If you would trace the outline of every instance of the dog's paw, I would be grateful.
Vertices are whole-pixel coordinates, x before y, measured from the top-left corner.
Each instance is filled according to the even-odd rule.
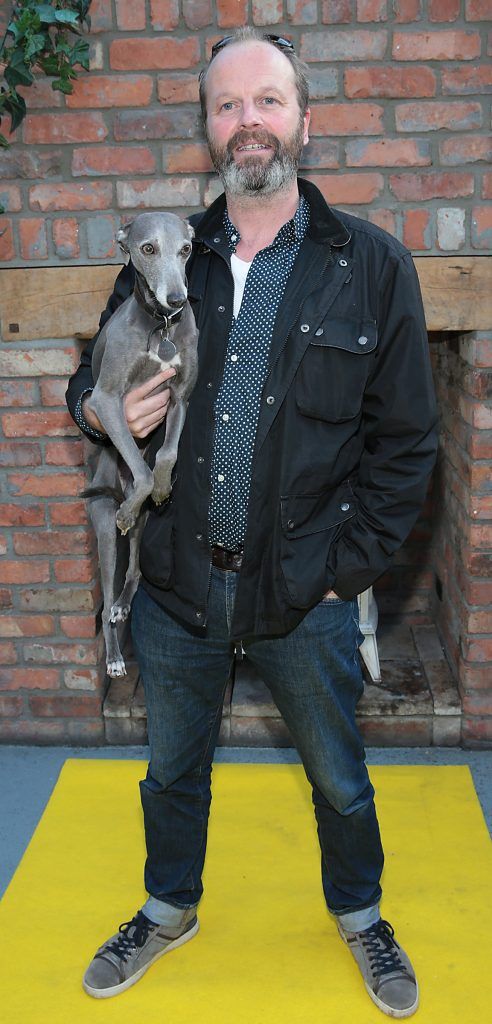
[[[126,668],[124,660],[120,656],[120,659],[113,660],[107,662],[107,674],[112,678],[117,678],[126,675]]]
[[[120,605],[116,602],[112,607],[110,612],[109,619],[110,623],[114,624],[118,622],[122,622],[126,621],[130,612],[130,604],[124,604]]]
[[[170,496],[170,488],[166,488],[154,487],[152,494],[152,499],[155,505],[159,505],[163,504]]]
[[[125,535],[128,531],[134,527],[136,520],[136,516],[134,512],[130,510],[126,510],[123,504],[119,509],[116,515],[116,524],[122,535]]]

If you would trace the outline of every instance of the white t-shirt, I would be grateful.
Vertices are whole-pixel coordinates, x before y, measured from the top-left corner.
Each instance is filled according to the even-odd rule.
[[[241,304],[247,275],[252,261],[247,262],[242,260],[233,253],[231,256],[231,269],[234,281],[234,293],[233,314],[235,318],[238,316]]]

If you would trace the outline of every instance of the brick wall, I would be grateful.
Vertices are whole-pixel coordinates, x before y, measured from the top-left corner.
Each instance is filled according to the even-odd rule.
[[[396,234],[415,252],[482,252],[492,249],[492,176],[486,165],[491,155],[488,93],[492,90],[492,65],[487,59],[486,18],[491,15],[490,0],[262,0],[115,0],[92,0],[91,72],[81,74],[73,95],[65,98],[44,79],[24,92],[29,112],[10,152],[0,152],[0,200],[7,210],[0,222],[0,261],[10,266],[117,260],[114,237],[119,222],[143,207],[168,207],[186,212],[210,203],[217,191],[197,116],[197,71],[214,41],[237,25],[248,23],[290,35],[311,69],[312,139],[305,158],[305,173],[313,176],[330,202],[352,208]]]
[[[471,746],[489,745],[492,741],[492,427],[492,337],[479,332],[443,339],[435,348],[437,389],[442,412],[440,459],[435,481],[436,498],[434,516],[434,559],[437,582],[435,605],[436,620],[455,668],[463,704],[463,741]]]

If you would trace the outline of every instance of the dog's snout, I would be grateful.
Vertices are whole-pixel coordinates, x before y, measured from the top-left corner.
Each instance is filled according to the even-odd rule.
[[[168,306],[175,309],[183,306],[186,301],[186,294],[170,293],[167,297]]]

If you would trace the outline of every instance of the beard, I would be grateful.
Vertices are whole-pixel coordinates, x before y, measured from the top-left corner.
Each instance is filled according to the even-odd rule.
[[[269,196],[288,186],[296,178],[303,148],[303,119],[301,118],[297,127],[289,138],[283,142],[271,133],[261,129],[253,131],[240,130],[231,137],[225,146],[216,145],[207,130],[207,139],[211,157],[215,168],[221,179],[226,192],[237,197],[256,196]],[[268,160],[252,151],[239,165],[234,161],[234,151],[236,147],[253,143],[268,145],[273,150]]]

